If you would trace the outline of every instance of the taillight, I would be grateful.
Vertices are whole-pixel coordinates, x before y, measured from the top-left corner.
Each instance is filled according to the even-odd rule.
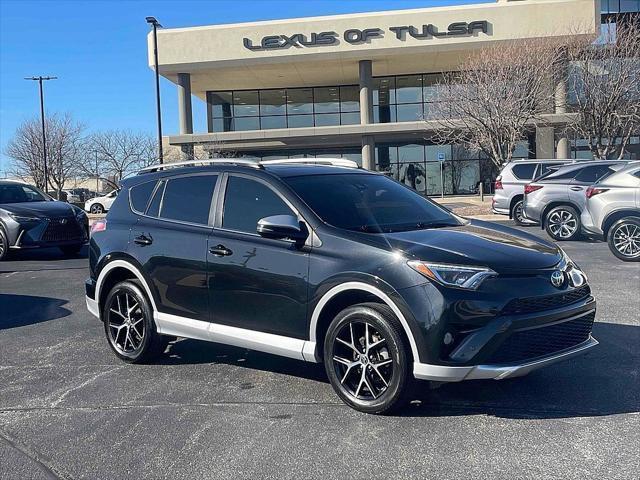
[[[97,232],[105,231],[107,228],[107,223],[106,219],[99,219],[94,222],[91,227],[90,234],[92,235]]]
[[[525,195],[533,192],[543,188],[543,186],[539,185],[526,184],[524,188],[524,193]]]
[[[495,190],[499,190],[503,189],[503,186],[501,180],[501,176],[498,176],[496,179],[494,187]]]
[[[604,188],[599,188],[591,186],[587,188],[586,193],[586,198],[590,198],[601,193],[605,193],[608,189]]]

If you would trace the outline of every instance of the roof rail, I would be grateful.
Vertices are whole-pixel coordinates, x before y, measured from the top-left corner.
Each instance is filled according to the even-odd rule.
[[[354,161],[346,159],[332,158],[301,158],[297,159],[281,159],[267,160],[259,162],[260,165],[276,165],[299,164],[322,165],[326,165],[339,166],[353,168],[359,168],[358,164]]]
[[[245,165],[260,169],[260,164],[257,160],[226,158],[215,158],[213,159],[194,160],[179,162],[173,162],[153,165],[148,167],[143,168],[138,171],[138,174],[155,172],[172,168],[181,167],[198,166],[222,164]]]
[[[263,168],[268,165],[307,164],[314,165],[326,165],[339,166],[351,168],[359,168],[358,164],[354,161],[345,159],[317,158],[285,159],[278,159],[261,161],[249,159],[237,158],[216,158],[212,159],[195,160],[187,161],[158,164],[143,168],[138,171],[138,174],[150,173],[173,168],[210,165],[222,164],[237,165],[244,165],[256,168]]]

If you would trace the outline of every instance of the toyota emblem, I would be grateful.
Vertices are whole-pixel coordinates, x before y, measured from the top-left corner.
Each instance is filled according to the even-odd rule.
[[[550,277],[551,282],[554,287],[559,288],[564,284],[564,273],[559,270],[555,270],[551,275],[551,279]]]

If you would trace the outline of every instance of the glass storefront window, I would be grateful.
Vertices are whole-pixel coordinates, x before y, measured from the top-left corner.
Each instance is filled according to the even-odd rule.
[[[259,98],[258,91],[235,91],[233,94],[233,112],[234,117],[245,116],[257,116],[258,112]]]
[[[397,121],[396,110],[396,105],[388,105],[384,106],[374,106],[373,109],[374,117],[373,119],[374,123],[392,123]]]
[[[288,127],[293,128],[310,127],[314,127],[314,120],[313,115],[288,115],[287,119],[288,123]]]
[[[233,126],[234,131],[256,130],[260,129],[259,117],[237,117],[233,119]]]
[[[417,104],[397,104],[397,121],[400,122],[411,121],[415,121],[423,119],[423,106],[422,102]]]
[[[346,113],[341,113],[340,118],[341,116],[341,122],[339,122],[343,125],[355,125],[360,124],[360,113],[358,112],[348,112]]]
[[[340,112],[359,112],[360,108],[359,95],[359,86],[344,86],[340,88]]]
[[[403,103],[415,103],[422,102],[422,75],[413,75],[409,76],[396,76],[396,101],[398,104]]]
[[[300,88],[296,89],[287,89],[287,111],[288,115],[309,114],[313,113],[313,90],[310,88]]]
[[[231,117],[232,113],[232,92],[209,92],[209,100],[211,107],[213,117]]]
[[[340,112],[340,104],[339,87],[321,87],[313,89],[315,113],[336,113]]]
[[[223,132],[232,131],[232,123],[233,119],[230,117],[225,117],[221,118],[213,118],[213,131],[218,132]]]
[[[263,116],[260,120],[261,129],[272,129],[287,128],[287,120],[286,116]]]
[[[340,114],[315,114],[315,126],[333,126],[340,125]]]
[[[443,78],[442,74],[430,74],[423,76],[423,94],[424,102],[429,102],[438,101],[439,94],[439,90],[446,87],[439,85]]]
[[[395,78],[391,77],[373,78],[373,105],[388,105],[396,103],[395,90]]]
[[[286,112],[286,90],[282,89],[280,90],[266,90],[260,91],[260,115],[284,115]]]

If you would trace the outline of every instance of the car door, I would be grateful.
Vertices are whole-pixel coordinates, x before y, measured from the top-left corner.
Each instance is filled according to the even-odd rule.
[[[207,279],[207,243],[213,219],[211,215],[211,206],[218,175],[208,173],[173,177],[159,182],[144,214],[139,216],[138,220],[132,230],[130,252],[139,261],[158,295],[158,310],[162,312],[207,322],[209,318]]]
[[[582,212],[586,206],[586,189],[607,174],[612,172],[609,164],[601,164],[583,167],[576,175],[569,186],[568,193],[570,202],[578,207]]]
[[[237,173],[229,173],[221,184],[215,226],[209,238],[208,279],[212,322],[252,330],[303,339],[307,337],[306,322],[308,287],[309,252],[307,247],[288,240],[265,239],[256,233],[258,219],[273,215],[293,215],[300,218],[289,202],[267,182],[255,176]]]

